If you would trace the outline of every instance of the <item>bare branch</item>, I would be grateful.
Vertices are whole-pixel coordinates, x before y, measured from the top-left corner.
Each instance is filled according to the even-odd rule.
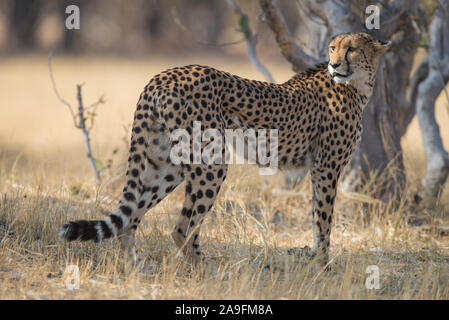
[[[306,1],[308,2],[306,4],[304,0],[298,0],[296,1],[298,8],[298,10],[302,11],[307,16],[311,18],[311,20],[328,28],[329,28],[329,22],[327,17],[318,5],[317,6],[315,2]]]
[[[83,104],[81,89],[84,84],[78,84],[77,86],[78,115],[76,115],[73,110],[72,105],[62,98],[57,90],[56,83],[54,79],[53,72],[51,64],[52,52],[49,53],[48,60],[48,65],[50,76],[54,92],[56,96],[60,102],[67,106],[72,116],[73,121],[76,128],[82,130],[84,137],[86,147],[87,151],[87,156],[89,160],[94,171],[96,177],[99,182],[101,182],[101,177],[91,150],[90,139],[89,133],[92,128],[94,123],[95,113],[96,109],[99,105],[104,103],[103,97],[100,97],[98,101],[92,104],[86,109]],[[90,125],[88,129],[87,124],[86,126],[87,121],[90,121]],[[87,111],[87,109],[91,109],[94,111]],[[86,112],[89,115],[86,119]]]
[[[78,84],[77,87],[78,112],[79,122],[79,127],[82,131],[84,136],[85,143],[87,151],[87,156],[95,173],[96,177],[98,181],[101,181],[101,178],[98,169],[96,165],[95,160],[92,154],[90,142],[89,132],[86,127],[86,120],[84,117],[84,108],[82,100],[82,96],[81,92],[82,84]]]
[[[243,33],[245,37],[247,44],[248,49],[248,53],[251,63],[263,74],[267,81],[273,83],[274,80],[270,72],[262,64],[257,56],[256,51],[256,44],[257,40],[251,29],[249,25],[249,20],[248,16],[244,13],[234,0],[226,0],[229,6],[233,9],[234,13],[240,17],[239,20],[240,29],[239,31]]]
[[[102,95],[97,102],[93,103],[90,105],[84,108],[84,110],[95,109],[101,104],[104,104],[105,102],[104,98]]]
[[[228,4],[233,10],[236,14],[240,15],[244,14],[241,9],[234,0],[225,0]]]
[[[51,59],[53,55],[53,51],[51,51],[48,56],[48,65],[51,82],[56,96],[60,102],[67,106],[71,114],[74,124],[74,126],[78,128],[78,126],[76,116],[70,103],[69,103],[64,99],[61,97],[57,89],[55,79],[54,81],[53,71],[51,63]]]
[[[286,59],[291,63],[295,72],[300,72],[319,63],[316,59],[308,55],[296,44],[287,27],[284,17],[280,11],[279,6],[276,0],[258,0],[264,14],[264,19],[275,35],[276,41],[281,50],[281,52]]]

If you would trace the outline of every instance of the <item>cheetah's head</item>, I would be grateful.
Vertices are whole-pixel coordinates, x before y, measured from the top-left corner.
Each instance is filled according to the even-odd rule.
[[[390,41],[386,42],[375,40],[368,33],[347,33],[338,35],[331,39],[328,47],[330,60],[329,59],[328,69],[330,74],[336,83],[350,84],[362,92],[369,91],[373,84],[375,75],[381,55],[387,51],[391,45]]]

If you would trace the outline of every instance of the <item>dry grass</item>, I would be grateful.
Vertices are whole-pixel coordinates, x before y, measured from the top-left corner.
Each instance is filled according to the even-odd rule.
[[[120,165],[126,156],[124,139],[129,133],[122,128],[129,123],[140,91],[151,76],[169,66],[201,62],[251,78],[261,78],[244,59],[240,62],[207,57],[141,60],[128,60],[117,58],[55,58],[53,64],[56,79],[63,97],[74,100],[75,84],[86,81],[84,98],[87,103],[104,94],[107,100],[106,106],[100,108],[93,136],[94,153],[102,160],[113,159],[112,169],[104,172],[105,182],[98,187],[86,159],[81,134],[72,127],[70,116],[54,97],[48,76],[46,56],[6,59],[0,62],[0,86],[2,90],[0,105],[0,299],[259,299],[319,299],[323,298],[350,299],[449,299],[449,236],[437,227],[449,224],[449,189],[447,185],[434,209],[414,208],[404,205],[396,209],[388,208],[383,216],[378,214],[379,206],[366,194],[359,195],[339,193],[331,247],[332,271],[324,273],[311,270],[311,266],[286,254],[286,248],[311,245],[312,234],[309,216],[311,191],[308,181],[289,191],[283,190],[283,178],[281,174],[270,177],[260,177],[256,168],[248,166],[233,166],[218,199],[202,230],[203,246],[206,256],[218,267],[219,275],[226,271],[231,271],[228,281],[221,281],[219,277],[203,276],[179,258],[169,234],[180,210],[183,198],[183,186],[177,189],[146,216],[137,234],[137,243],[144,265],[134,269],[123,258],[115,240],[100,243],[64,243],[57,238],[58,227],[68,219],[100,218],[103,210],[112,209],[121,189],[123,169]],[[403,141],[409,183],[407,198],[418,188],[426,165],[415,121]],[[65,267],[71,264],[79,265],[81,275],[81,289],[69,291],[65,287]],[[449,117],[445,110],[444,97],[439,97],[437,113],[445,144],[449,149]],[[368,265],[378,265],[380,272],[380,290],[368,290],[365,286]],[[291,76],[288,65],[275,61],[270,66],[279,82]],[[371,220],[370,226],[363,226],[363,208],[369,205]],[[412,214],[424,223],[418,226],[406,223]],[[120,152],[111,155],[117,147]]]

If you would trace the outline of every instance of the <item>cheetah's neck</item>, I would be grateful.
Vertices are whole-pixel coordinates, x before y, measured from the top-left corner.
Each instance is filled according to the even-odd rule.
[[[374,83],[374,79],[370,77],[371,78],[365,79],[367,78],[360,78],[362,79],[355,78],[351,79],[344,83],[345,85],[349,85],[356,89],[357,94],[362,98],[363,104],[362,108],[365,106],[371,96],[373,92]]]
[[[354,77],[346,82],[339,84],[336,83],[331,76],[328,71],[328,63],[320,63],[302,73],[296,75],[285,83],[295,85],[302,82],[314,81],[315,79],[325,77],[329,79],[333,85],[337,86],[340,85],[349,87],[355,94],[359,99],[359,107],[363,110],[372,94],[375,80],[375,76],[370,74],[368,77]]]

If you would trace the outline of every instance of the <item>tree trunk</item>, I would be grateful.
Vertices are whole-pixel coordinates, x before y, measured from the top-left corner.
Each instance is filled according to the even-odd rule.
[[[433,199],[437,197],[449,174],[449,157],[447,152],[443,146],[438,125],[435,118],[435,102],[441,91],[445,89],[446,84],[449,80],[449,3],[445,1],[441,1],[435,12],[429,30],[428,43],[429,41],[429,53],[427,61],[428,67],[427,77],[419,84],[417,90],[416,111],[420,126],[427,163],[426,174],[423,180],[424,191],[420,194],[426,198]]]

